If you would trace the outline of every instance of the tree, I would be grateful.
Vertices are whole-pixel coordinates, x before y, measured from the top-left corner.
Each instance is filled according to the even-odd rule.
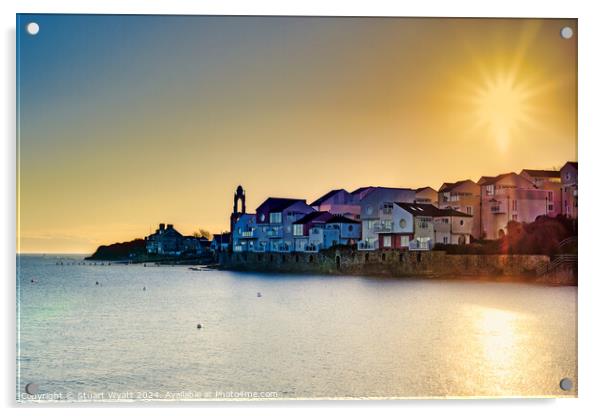
[[[210,232],[202,228],[200,228],[200,229],[194,232],[193,235],[195,237],[203,237],[209,240],[211,240],[213,236]]]

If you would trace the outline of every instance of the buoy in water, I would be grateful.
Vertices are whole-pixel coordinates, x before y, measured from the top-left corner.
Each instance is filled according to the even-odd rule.
[[[99,285],[99,282],[97,280],[95,284],[98,285]]]
[[[143,290],[144,291],[146,291],[146,287],[144,285]]]
[[[261,292],[257,292],[257,297],[262,297],[262,296]]]
[[[199,323],[198,325],[197,323],[197,329],[201,329],[202,327],[203,326]]]

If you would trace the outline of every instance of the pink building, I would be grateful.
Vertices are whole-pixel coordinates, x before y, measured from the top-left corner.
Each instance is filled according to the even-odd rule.
[[[520,175],[533,183],[538,189],[542,189],[547,191],[547,211],[546,215],[550,217],[555,217],[561,214],[562,202],[561,179],[561,175],[560,171],[552,170],[539,170],[523,169],[520,174]]]
[[[503,235],[507,232],[507,225],[509,221],[524,222],[533,222],[537,217],[548,213],[548,190],[538,189],[534,183],[524,177],[512,172],[492,177],[484,177],[479,180],[481,191],[481,236],[486,239],[496,239]]]

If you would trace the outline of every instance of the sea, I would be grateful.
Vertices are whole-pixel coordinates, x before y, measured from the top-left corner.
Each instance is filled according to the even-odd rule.
[[[577,288],[501,282],[281,274],[224,271],[200,267],[144,265],[86,261],[77,255],[17,255],[17,401],[53,401],[234,400],[485,397],[573,397],[577,395]],[[567,391],[559,387],[562,379],[569,379]]]

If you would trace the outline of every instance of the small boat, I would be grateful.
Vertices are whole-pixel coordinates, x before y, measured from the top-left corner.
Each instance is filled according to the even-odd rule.
[[[262,297],[262,296],[261,292],[257,292],[257,297]]]

